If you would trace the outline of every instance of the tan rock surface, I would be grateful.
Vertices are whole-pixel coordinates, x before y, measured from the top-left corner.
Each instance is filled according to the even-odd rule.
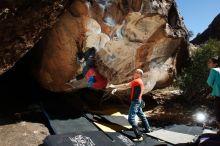
[[[133,71],[138,68],[142,68],[144,72],[143,80],[146,88],[145,93],[155,88],[159,88],[164,87],[170,84],[177,70],[187,58],[187,31],[183,23],[182,17],[179,14],[174,0],[126,0],[109,0],[105,1],[101,0],[95,0],[91,1],[83,0],[66,1],[58,0],[52,2],[48,1],[33,1],[33,5],[30,4],[24,5],[24,1],[13,3],[7,13],[5,8],[9,6],[7,0],[4,0],[1,8],[0,18],[4,18],[0,21],[1,30],[0,41],[2,41],[0,51],[0,73],[3,73],[13,66],[21,57],[33,47],[30,57],[27,64],[31,63],[31,70],[35,77],[42,87],[55,92],[60,92],[72,90],[72,87],[66,84],[70,80],[80,73],[81,69],[76,60],[76,53],[81,50],[85,50],[89,47],[94,46],[97,50],[97,60],[96,65],[99,72],[108,79],[110,83],[118,84],[124,82],[130,81]],[[74,87],[79,88],[86,87],[86,84],[76,83]],[[24,7],[28,10],[17,9],[13,6]],[[84,86],[77,87],[79,84]]]
[[[1,0],[0,3],[0,61],[0,75],[10,69],[19,60],[42,38],[43,34],[45,34],[47,29],[55,24],[58,17],[63,10],[64,6],[64,0],[54,0],[53,2],[45,1],[32,0],[28,1],[24,0]]]
[[[48,134],[49,136],[49,132],[47,128],[42,124],[36,123],[32,123],[23,121],[15,124],[1,125],[0,128],[0,145],[3,146],[38,146],[43,143],[43,141]]]
[[[73,2],[69,9],[62,15],[59,21],[50,31],[42,42],[41,54],[39,58],[41,63],[36,70],[35,75],[42,86],[52,91],[58,92],[68,90],[72,88],[65,83],[76,76],[80,68],[76,63],[76,52],[94,46],[97,50],[97,67],[100,73],[107,78],[110,83],[118,84],[129,81],[132,76],[132,72],[137,68],[142,68],[144,71],[143,79],[146,87],[145,93],[156,87],[164,87],[171,83],[176,71],[176,62],[178,62],[177,53],[186,41],[187,31],[184,26],[182,20],[177,11],[173,0],[162,1],[139,1],[136,3],[133,1],[124,2],[119,0],[113,1],[93,1],[92,3],[78,0]]]

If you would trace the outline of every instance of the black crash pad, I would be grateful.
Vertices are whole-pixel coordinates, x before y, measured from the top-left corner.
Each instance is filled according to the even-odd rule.
[[[127,139],[119,134],[118,135],[118,136],[113,137],[115,138],[114,141],[112,140],[103,133],[104,132],[98,131],[93,131],[89,132],[73,133],[68,134],[54,135],[52,135],[48,136],[44,141],[44,145],[47,146],[75,146],[73,145],[80,146],[120,146],[126,146],[131,145],[129,146],[136,145],[131,141],[128,140],[130,139]]]
[[[81,118],[72,119],[68,119],[64,120],[60,119],[52,119],[54,120],[49,119],[50,124],[55,134],[62,134],[75,132],[79,132],[94,131],[98,131],[98,129],[90,122],[85,118],[83,117],[79,117]]]
[[[46,138],[44,141],[44,146],[89,146],[160,146],[165,145],[169,146],[169,145],[158,141],[149,137],[144,136],[144,141],[138,142],[134,142],[124,135],[120,133],[106,133],[113,139],[111,139],[104,134],[103,132],[99,131],[92,131],[90,132],[73,133],[67,134],[51,135],[47,137]]]

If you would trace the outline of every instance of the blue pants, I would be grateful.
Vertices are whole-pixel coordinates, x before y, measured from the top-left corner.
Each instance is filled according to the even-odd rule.
[[[132,126],[133,129],[138,127],[136,122],[135,120],[135,116],[138,115],[138,116],[141,120],[144,128],[146,129],[144,130],[148,131],[150,128],[148,121],[145,115],[142,110],[141,105],[140,107],[141,102],[138,100],[133,100],[135,101],[131,101],[130,107],[129,110],[128,121]]]

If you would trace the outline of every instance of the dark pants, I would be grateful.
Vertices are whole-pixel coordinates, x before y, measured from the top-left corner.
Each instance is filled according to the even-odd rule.
[[[90,47],[87,51],[83,52],[81,51],[77,52],[77,58],[80,60],[84,58],[86,62],[86,64],[84,68],[83,69],[82,73],[76,76],[76,79],[79,80],[83,79],[90,68],[94,67],[95,65],[95,58],[96,50],[93,46],[91,49]]]
[[[215,97],[215,111],[216,119],[220,124],[220,97]]]

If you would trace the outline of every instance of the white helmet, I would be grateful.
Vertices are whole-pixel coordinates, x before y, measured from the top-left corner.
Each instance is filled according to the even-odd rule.
[[[141,74],[142,77],[143,75],[143,70],[141,69],[136,69],[136,73],[137,72]]]

